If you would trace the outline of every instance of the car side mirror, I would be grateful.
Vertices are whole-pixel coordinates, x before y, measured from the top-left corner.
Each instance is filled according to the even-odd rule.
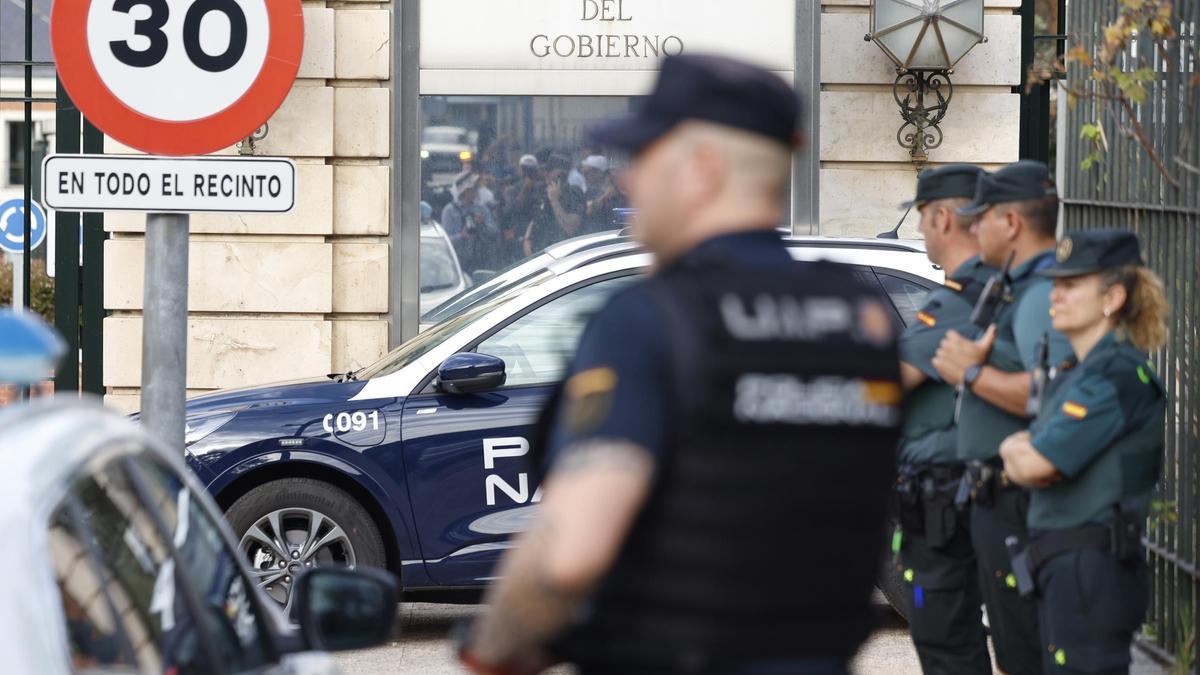
[[[396,579],[390,574],[378,569],[338,567],[314,567],[299,576],[294,589],[299,629],[309,649],[324,651],[339,651],[359,649],[378,645],[389,638],[397,611],[398,596]]]
[[[506,381],[505,361],[491,355],[472,353],[458,353],[447,358],[438,369],[437,391],[452,394],[466,394],[482,392],[501,387]]]

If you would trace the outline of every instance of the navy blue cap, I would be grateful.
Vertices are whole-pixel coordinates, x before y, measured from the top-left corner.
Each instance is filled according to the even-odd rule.
[[[1137,235],[1129,231],[1116,229],[1098,230],[1079,232],[1064,236],[1057,246],[1055,263],[1039,271],[1040,275],[1052,277],[1069,277],[1083,275],[1106,269],[1132,264],[1140,265],[1144,264],[1140,254],[1140,244]]]
[[[710,55],[690,54],[669,57],[664,60],[655,88],[642,102],[633,116],[604,123],[590,130],[590,139],[598,145],[618,148],[636,154],[685,120],[707,121],[762,135],[789,147],[799,145],[798,126],[801,110],[799,97],[787,83],[769,71],[738,60]]]
[[[915,199],[901,204],[900,208],[905,209],[941,199],[964,198],[974,198],[980,175],[985,173],[983,169],[972,164],[959,163],[922,171],[919,175]]]
[[[1046,187],[1049,183],[1049,169],[1045,163],[1032,160],[1022,160],[1011,164],[993,173],[983,173],[979,178],[973,201],[957,210],[960,215],[971,216],[982,214],[994,205],[1005,203],[1040,199],[1044,197],[1057,195],[1057,191],[1052,187]]]

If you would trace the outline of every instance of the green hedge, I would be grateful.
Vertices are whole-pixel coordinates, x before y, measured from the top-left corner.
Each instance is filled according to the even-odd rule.
[[[54,320],[55,280],[47,276],[44,262],[35,260],[32,264],[30,272],[30,306],[49,323],[53,324]],[[13,301],[13,269],[12,265],[6,258],[0,257],[0,306],[12,307]]]

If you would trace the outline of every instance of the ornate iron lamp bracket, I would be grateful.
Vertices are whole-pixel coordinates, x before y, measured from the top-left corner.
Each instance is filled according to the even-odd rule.
[[[927,151],[941,146],[943,135],[939,126],[946,114],[954,89],[947,70],[936,70],[932,71],[897,69],[898,74],[893,85],[893,94],[904,122],[897,132],[897,141],[900,146],[909,150],[913,162],[919,168],[928,161]]]

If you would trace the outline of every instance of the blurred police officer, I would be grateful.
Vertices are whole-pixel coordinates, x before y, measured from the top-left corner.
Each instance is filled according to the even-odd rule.
[[[666,59],[656,88],[633,117],[597,129],[597,141],[632,154],[627,183],[636,214],[633,235],[656,255],[654,276],[617,295],[589,322],[565,385],[549,446],[550,467],[538,520],[501,564],[499,580],[462,656],[478,673],[536,670],[547,644],[561,635],[554,652],[589,673],[730,672],[844,673],[848,660],[870,631],[872,583],[877,573],[899,421],[900,385],[893,327],[880,295],[859,285],[851,270],[838,264],[793,262],[778,234],[800,106],[790,86],[766,71],[729,59],[696,55]]]
[[[1018,593],[1005,542],[1012,535],[1024,541],[1028,493],[1004,477],[999,456],[999,444],[1011,434],[1028,428],[1027,406],[1032,378],[1043,345],[1052,363],[1069,356],[1070,344],[1050,326],[1049,308],[1050,280],[1036,273],[1054,263],[1058,200],[1045,163],[1021,161],[980,177],[974,201],[958,211],[964,215],[980,217],[976,227],[982,261],[997,267],[1006,266],[995,293],[983,296],[996,301],[996,314],[983,320],[992,323],[976,341],[949,330],[932,363],[945,382],[960,387],[957,447],[959,458],[969,462],[965,483],[970,486],[970,533],[978,563],[980,582],[999,668],[1007,673],[1037,673],[1041,667],[1036,605]]]
[[[1030,543],[1014,563],[1019,572],[1029,571],[1027,582],[1036,581],[1044,673],[1128,673],[1133,632],[1140,628],[1147,603],[1148,585],[1140,531],[1149,514],[1150,496],[1160,471],[1163,442],[1164,391],[1147,356],[1165,343],[1167,306],[1161,281],[1142,265],[1137,237],[1127,231],[1107,230],[1073,234],[1059,242],[1056,264],[1041,272],[1054,278],[1051,300],[1054,327],[1068,337],[1074,353],[1052,380],[1031,431],[1012,434],[1000,448],[1006,472],[1014,482],[1033,488],[1028,513]]]
[[[925,171],[919,176],[915,200],[901,206],[917,206],[920,214],[919,230],[924,238],[929,259],[947,271],[945,285],[930,292],[920,308],[916,322],[906,328],[899,342],[906,411],[900,447],[900,468],[896,488],[898,528],[891,541],[910,589],[908,615],[912,637],[925,673],[991,674],[991,662],[980,612],[981,600],[975,560],[966,517],[960,514],[954,503],[964,467],[956,452],[957,434],[954,418],[955,388],[944,382],[931,363],[948,329],[971,334],[971,313],[985,285],[996,269],[981,261],[978,242],[972,229],[976,218],[957,214],[956,209],[972,201],[982,169],[971,164],[957,164]]]

